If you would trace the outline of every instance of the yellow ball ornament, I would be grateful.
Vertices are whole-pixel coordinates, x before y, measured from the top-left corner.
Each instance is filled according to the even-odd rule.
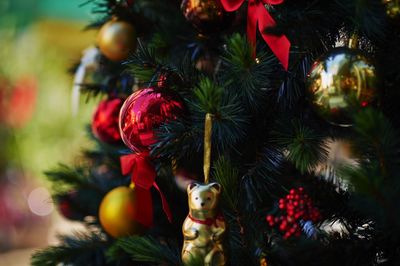
[[[145,231],[145,227],[137,222],[135,218],[138,215],[136,205],[137,204],[136,197],[136,193],[134,187],[129,187],[121,186],[114,189],[107,193],[100,204],[99,215],[100,222],[103,228],[107,233],[116,238],[119,237],[131,235],[140,235]]]
[[[97,40],[100,51],[109,59],[113,61],[119,61],[127,59],[130,53],[134,51],[136,47],[136,33],[135,29],[132,24],[114,19],[105,23],[101,28],[98,34],[98,40]]]
[[[309,96],[311,103],[318,114],[330,123],[344,127],[352,125],[352,118],[353,113],[373,104],[377,100],[376,75],[375,67],[370,63],[368,59],[357,50],[344,47],[336,48],[315,62],[308,76],[308,80],[307,84]]]

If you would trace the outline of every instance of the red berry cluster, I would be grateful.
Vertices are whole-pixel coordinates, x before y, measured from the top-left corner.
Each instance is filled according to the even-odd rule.
[[[157,85],[157,87],[162,88],[166,87],[168,81],[167,80],[167,74],[160,74],[158,78]]]
[[[311,198],[304,192],[304,188],[300,187],[297,189],[291,189],[289,194],[286,197],[279,200],[279,209],[282,211],[280,216],[267,215],[266,219],[271,227],[278,226],[280,231],[284,232],[284,240],[294,235],[296,236],[300,236],[302,230],[301,229],[300,221],[308,221],[317,222],[321,217],[319,210],[313,206]]]

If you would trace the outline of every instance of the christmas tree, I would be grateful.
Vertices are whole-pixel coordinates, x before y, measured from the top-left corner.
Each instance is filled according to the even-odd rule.
[[[333,265],[400,265],[400,209],[396,207],[400,197],[400,179],[396,177],[400,170],[400,121],[398,117],[400,93],[400,2],[396,0],[294,0],[196,0],[92,0],[99,19],[87,27],[98,30],[97,47],[88,50],[76,68],[74,93],[75,101],[81,93],[94,100],[102,99],[94,115],[89,132],[97,148],[85,151],[78,164],[71,166],[62,165],[45,173],[53,184],[53,196],[63,216],[86,224],[87,231],[60,236],[60,244],[35,252],[31,265]]]

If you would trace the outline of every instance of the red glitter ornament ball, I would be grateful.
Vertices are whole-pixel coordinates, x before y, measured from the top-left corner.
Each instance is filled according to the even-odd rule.
[[[166,90],[157,90],[153,88],[145,88],[137,91],[127,98],[121,109],[119,120],[120,131],[123,142],[132,150],[136,152],[143,151],[156,142],[155,129],[168,120],[173,120],[175,119],[184,112],[184,105],[182,100],[173,92]]]
[[[111,144],[115,144],[121,141],[121,138],[118,125],[120,109],[121,109],[123,103],[122,99],[115,98],[102,101],[99,105],[93,116],[92,129],[94,136],[104,142]]]

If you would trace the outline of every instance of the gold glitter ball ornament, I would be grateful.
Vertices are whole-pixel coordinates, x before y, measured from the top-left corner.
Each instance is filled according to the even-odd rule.
[[[116,19],[112,19],[104,24],[101,28],[98,34],[97,42],[100,50],[104,56],[113,61],[121,61],[127,59],[130,53],[134,51],[136,47],[136,33],[135,29],[133,25],[129,23],[124,21],[120,21]]]
[[[106,194],[100,205],[99,212],[99,216],[100,222],[103,228],[107,233],[116,238],[119,237],[131,235],[140,235],[145,231],[145,227],[134,220],[137,214],[138,216],[136,205],[137,204],[136,197],[136,192],[133,186],[129,187],[121,186],[116,188],[115,188]]]
[[[357,50],[344,47],[336,48],[315,62],[308,76],[307,85],[310,101],[317,113],[330,123],[344,127],[352,125],[352,115],[356,112],[374,103],[377,99],[376,76],[375,68],[365,56]]]
[[[394,18],[400,15],[400,0],[383,0],[384,5],[385,3],[386,8],[386,12],[389,17]]]

